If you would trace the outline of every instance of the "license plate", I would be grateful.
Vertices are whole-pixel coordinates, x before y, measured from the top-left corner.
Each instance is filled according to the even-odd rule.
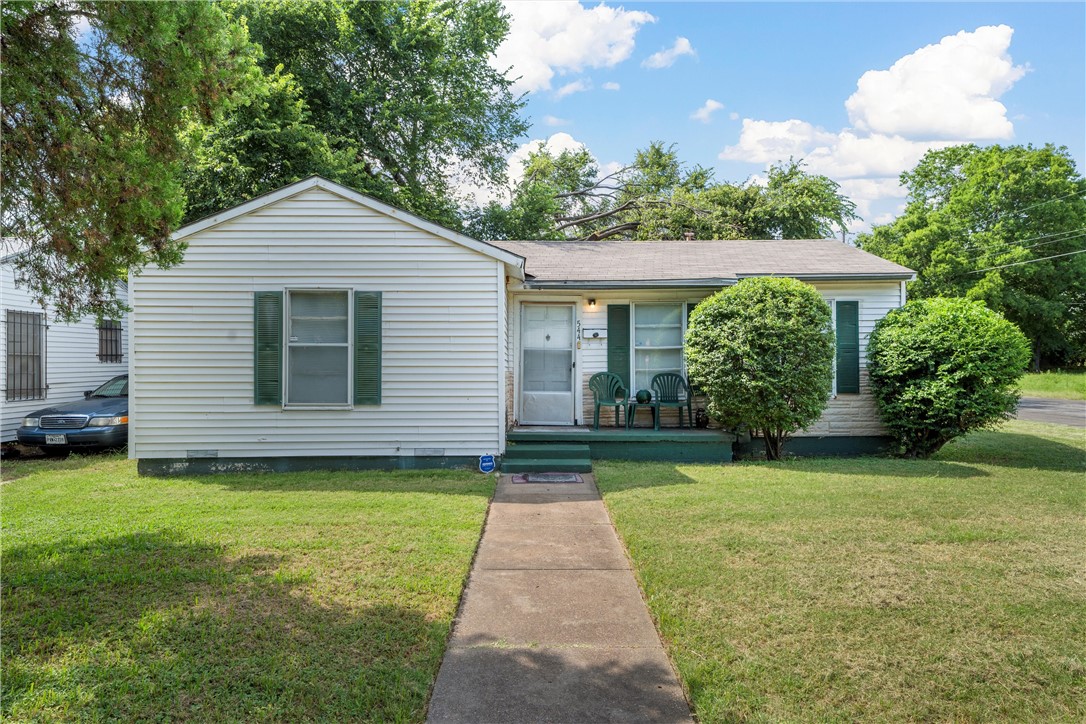
[[[63,445],[67,444],[66,435],[62,434],[55,435],[46,435],[46,444],[53,445]]]

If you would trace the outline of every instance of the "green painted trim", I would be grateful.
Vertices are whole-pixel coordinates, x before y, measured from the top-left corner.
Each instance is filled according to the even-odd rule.
[[[836,393],[860,393],[859,332],[859,301],[836,301]]]
[[[894,442],[892,438],[881,436],[833,436],[805,437],[790,438],[784,445],[784,455],[799,457],[845,457],[883,455],[894,452]],[[748,443],[739,443],[736,447],[736,454],[746,459],[757,458],[764,458],[764,441],[759,437],[755,437]]]
[[[574,428],[568,431],[518,429],[507,433],[508,447],[506,451],[507,458],[517,457],[519,445],[537,451],[549,444],[559,448],[575,444],[589,446],[591,459],[704,463],[724,463],[733,460],[733,445],[737,436],[721,430],[695,429],[666,429],[658,431],[650,429],[635,429],[631,430],[602,428],[597,430]]]
[[[631,305],[607,304],[607,371],[619,376],[626,390],[630,391],[631,367],[630,337],[631,333]]]
[[[355,405],[380,405],[382,388],[382,292],[355,291],[354,300],[355,305],[354,316],[355,333],[354,348],[354,387],[353,400]]]
[[[342,471],[467,468],[478,470],[479,458],[475,456],[356,456],[310,457],[283,457],[168,458],[139,459],[137,465],[138,475],[156,477],[179,475],[199,475],[225,473],[268,473],[326,471]],[[496,469],[500,469],[501,457],[495,455]]]
[[[625,443],[636,442],[719,443],[726,443],[730,445],[737,438],[732,433],[715,429],[692,429],[666,428],[658,431],[651,429],[638,428],[627,430],[623,428],[609,428],[601,425],[599,430],[580,428],[570,428],[567,432],[550,429],[536,430],[522,428],[508,431],[506,435],[507,441],[511,443],[535,443],[558,442],[589,445],[600,441]]]

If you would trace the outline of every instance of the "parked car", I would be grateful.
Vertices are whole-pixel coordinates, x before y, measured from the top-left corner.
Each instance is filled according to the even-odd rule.
[[[39,447],[47,454],[65,455],[75,450],[97,450],[124,447],[128,440],[128,375],[121,375],[113,378],[96,389],[85,393],[83,401],[64,404],[35,411],[25,418],[16,433],[19,444]]]

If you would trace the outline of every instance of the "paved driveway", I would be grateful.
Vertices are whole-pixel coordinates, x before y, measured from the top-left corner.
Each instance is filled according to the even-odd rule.
[[[1079,427],[1086,427],[1086,401],[1023,397],[1020,402],[1016,417],[1023,420],[1061,424]]]

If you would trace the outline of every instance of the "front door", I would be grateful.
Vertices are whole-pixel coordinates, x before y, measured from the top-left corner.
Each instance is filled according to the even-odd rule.
[[[574,306],[570,304],[524,304],[522,308],[521,327],[521,389],[520,424],[543,425],[572,425],[574,421]]]

